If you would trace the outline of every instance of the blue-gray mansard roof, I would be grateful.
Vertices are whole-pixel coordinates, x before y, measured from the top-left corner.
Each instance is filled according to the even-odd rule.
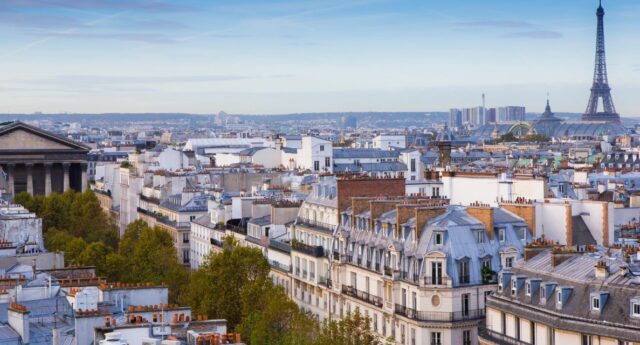
[[[383,224],[396,224],[396,210],[385,212],[375,220],[375,230],[357,227],[351,229],[350,208],[342,214],[339,236],[347,241],[347,251],[353,246],[353,252],[347,254],[357,257],[359,253],[359,246],[363,246],[362,254],[366,256],[370,248],[374,251],[373,259],[366,258],[361,261],[376,260],[382,251],[382,259],[390,251],[398,252],[401,262],[401,270],[411,274],[417,273],[422,278],[430,275],[425,258],[432,256],[446,256],[446,275],[451,278],[453,286],[482,284],[483,280],[481,275],[482,265],[486,259],[490,262],[492,270],[498,272],[501,268],[501,254],[508,253],[516,258],[521,258],[525,243],[532,240],[531,234],[523,219],[504,209],[494,207],[494,238],[490,241],[482,222],[468,214],[466,207],[460,206],[448,206],[445,213],[430,220],[425,224],[417,241],[413,241],[416,224],[415,217],[400,225],[403,230],[400,238],[394,238],[392,231],[384,233]],[[469,261],[469,283],[460,284],[459,261]],[[366,211],[354,216],[366,220],[361,224],[367,224],[371,213]],[[442,233],[443,241],[440,246],[435,243],[435,233]],[[483,231],[483,242],[478,242],[478,231]],[[500,241],[499,231],[504,231],[504,241]],[[521,230],[525,232],[525,239],[521,238]]]

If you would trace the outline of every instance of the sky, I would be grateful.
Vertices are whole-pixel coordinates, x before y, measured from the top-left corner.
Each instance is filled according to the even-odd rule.
[[[480,106],[482,93],[486,94],[487,106],[524,105],[531,112],[542,112],[548,93],[555,112],[584,112],[593,76],[597,0],[302,0],[298,1],[236,0],[0,0],[0,113],[27,113],[182,112],[210,114],[222,111],[234,114],[276,114],[300,112],[395,111],[446,111],[450,108]],[[640,116],[640,0],[604,0],[609,79],[616,108],[622,116]]]

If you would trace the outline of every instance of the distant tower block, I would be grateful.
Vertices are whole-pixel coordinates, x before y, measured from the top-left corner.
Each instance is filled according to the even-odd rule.
[[[589,101],[587,108],[582,118],[583,121],[602,121],[616,123],[620,123],[620,119],[619,115],[616,111],[611,95],[611,89],[608,83],[605,48],[604,23],[604,17],[605,13],[600,0],[600,4],[596,12],[597,18],[597,34],[595,63],[594,78]],[[600,100],[604,108],[602,112],[597,111]]]

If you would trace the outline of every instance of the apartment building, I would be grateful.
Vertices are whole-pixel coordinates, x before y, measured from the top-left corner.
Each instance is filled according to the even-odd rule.
[[[448,205],[448,201],[436,199],[404,198],[396,200],[380,200],[364,198],[353,198],[351,207],[341,214],[341,223],[335,240],[330,284],[333,297],[329,307],[336,316],[357,310],[372,319],[372,329],[385,338],[391,337],[397,344],[461,344],[468,345],[477,344],[478,325],[484,318],[485,297],[496,288],[493,272],[510,266],[521,257],[524,245],[532,236],[524,219],[504,209],[481,205],[466,207]]]
[[[511,268],[500,272],[498,291],[487,298],[486,329],[481,334],[480,343],[484,345],[503,344],[521,344],[552,345],[558,344],[609,345],[640,345],[640,296],[638,288],[640,277],[640,259],[637,246],[614,247],[608,249],[592,246],[556,246],[550,241],[538,241],[525,248],[525,260],[517,263]]]
[[[171,195],[160,201],[147,197],[141,197],[139,206],[137,209],[138,218],[144,220],[151,226],[156,226],[168,232],[172,237],[178,258],[181,263],[186,266],[191,266],[190,260],[191,250],[190,240],[191,234],[191,222],[200,216],[207,214],[207,201],[210,196],[203,194],[195,194],[197,191],[186,191],[181,194]]]

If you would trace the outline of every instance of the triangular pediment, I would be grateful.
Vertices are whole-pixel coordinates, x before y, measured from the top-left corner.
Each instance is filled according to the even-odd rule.
[[[58,137],[52,134],[37,128],[18,122],[0,128],[0,151],[9,150],[87,150],[89,149],[80,144],[67,139]]]

